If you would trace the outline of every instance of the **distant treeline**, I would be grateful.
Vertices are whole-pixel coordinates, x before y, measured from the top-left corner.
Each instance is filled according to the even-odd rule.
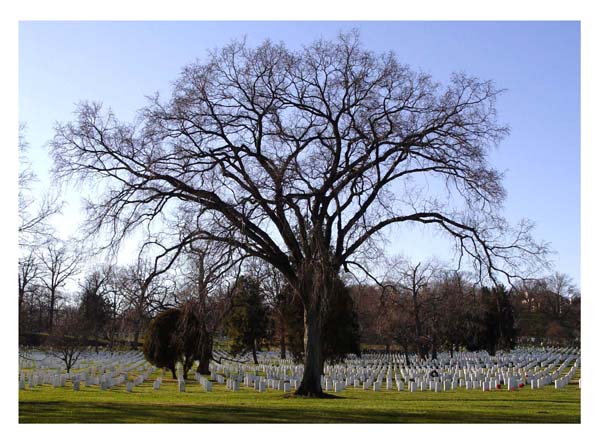
[[[324,318],[322,344],[325,361],[335,361],[350,353],[359,353],[361,348],[392,349],[434,358],[439,351],[476,350],[484,349],[492,353],[518,344],[580,345],[580,294],[569,278],[561,274],[522,283],[513,288],[480,286],[463,273],[440,270],[430,265],[405,267],[397,276],[377,284],[351,284],[340,277],[334,285],[335,296],[331,296]],[[281,356],[302,360],[304,352],[304,322],[302,302],[280,276],[273,272],[261,273],[250,268],[226,289],[214,284],[211,292],[195,299],[197,286],[180,284],[178,290],[165,279],[157,278],[143,291],[143,268],[106,268],[88,275],[72,302],[50,302],[50,291],[41,284],[31,284],[20,302],[20,346],[43,346],[51,335],[79,336],[81,345],[96,347],[139,347],[153,318],[161,312],[186,305],[192,308],[210,338],[207,342],[225,342],[232,353],[255,353],[262,348],[279,349]]]

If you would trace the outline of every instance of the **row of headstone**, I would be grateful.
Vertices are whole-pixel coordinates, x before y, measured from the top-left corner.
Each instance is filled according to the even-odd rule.
[[[555,388],[558,389],[566,387],[570,382],[575,375],[580,363],[579,357],[574,362],[572,366],[567,373],[560,377],[557,376],[554,380],[555,384]],[[579,389],[581,384],[581,379],[579,379]]]
[[[498,389],[505,385],[510,389],[515,389],[520,384],[514,379],[520,377],[515,375],[521,373],[515,367],[503,368],[494,367],[486,363],[486,370],[482,370],[473,366],[462,370],[470,380],[469,387],[474,386],[489,389]],[[352,371],[360,373],[357,380],[350,376],[344,378],[344,370],[337,366],[333,370],[329,370],[330,376],[323,376],[322,383],[326,391],[333,390],[335,381],[343,381],[344,386],[353,385],[358,388],[363,380],[363,388],[379,390],[383,381],[384,366],[380,370]],[[434,384],[426,385],[421,388],[446,391],[465,386],[465,380],[458,376],[455,369],[452,378],[449,373],[441,375],[439,387]],[[279,366],[272,370],[265,369],[267,380],[288,380],[290,375],[285,374],[290,368]],[[547,358],[535,357],[535,362],[547,361],[543,364],[547,367],[555,366],[551,361],[558,359],[554,356]],[[391,389],[393,385],[390,375],[392,368],[387,367],[386,389]],[[245,385],[250,387],[253,383],[253,377],[245,375]],[[274,388],[274,382],[268,382],[267,387]],[[405,381],[409,375],[404,370],[403,374]],[[221,368],[227,373],[227,369],[223,365]],[[400,379],[396,375],[396,383]],[[217,379],[216,373],[213,378]]]
[[[458,388],[491,390],[500,388],[517,389],[523,384],[528,384],[534,389],[553,383],[556,388],[561,388],[571,380],[581,363],[576,349],[546,349],[533,351],[524,349],[508,353],[499,353],[493,357],[484,352],[456,352],[452,355],[442,353],[436,360],[422,359],[411,356],[412,365],[406,365],[407,359],[399,354],[365,354],[362,358],[350,357],[346,362],[325,366],[321,382],[325,391],[342,391],[347,387],[360,388],[377,391],[382,389],[404,391],[404,385],[412,382],[418,390],[447,391]],[[19,377],[20,389],[50,383],[56,388],[63,387],[69,379],[73,384],[83,382],[84,386],[99,385],[102,391],[125,383],[128,391],[144,382],[155,369],[145,361],[139,352],[129,352],[124,355],[110,355],[105,361],[100,357],[92,357],[80,366],[81,372],[61,374],[61,368],[53,365],[56,361],[49,359],[45,360],[44,367],[20,372]],[[290,361],[272,358],[266,353],[261,356],[259,365],[223,360],[220,364],[211,363],[211,379],[220,384],[225,384],[228,390],[237,391],[242,383],[246,386],[261,391],[261,382],[267,388],[285,391],[294,388],[298,388],[303,372],[303,367]],[[178,381],[182,381],[182,371],[178,365],[177,373]],[[136,370],[139,374],[131,380],[129,374]],[[202,385],[212,385],[209,380],[203,379]]]
[[[36,362],[20,363],[21,367],[25,366],[30,368],[42,378],[42,383],[59,386],[64,383],[53,380],[55,375],[66,376],[66,380],[78,381],[85,380],[88,375],[95,375],[97,372],[102,373],[115,373],[119,367],[119,364],[127,363],[135,360],[138,362],[125,369],[127,371],[147,363],[143,359],[143,355],[139,352],[127,352],[124,357],[111,354],[107,356],[107,354],[96,356],[88,355],[85,361],[80,361],[73,365],[71,373],[63,373],[64,369],[62,361],[52,356],[46,356]],[[24,374],[22,371],[20,375],[20,380],[24,380]],[[38,352],[37,355],[43,355],[43,353]],[[81,372],[75,373],[78,369]]]

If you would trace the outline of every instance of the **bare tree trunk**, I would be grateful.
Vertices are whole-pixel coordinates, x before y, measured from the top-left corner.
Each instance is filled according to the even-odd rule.
[[[257,354],[256,345],[256,339],[254,339],[252,343],[252,353],[254,364],[258,364]]]
[[[21,314],[23,302],[24,300],[25,292],[24,288],[20,287],[19,288],[19,314]]]
[[[183,373],[183,377],[186,381],[187,379],[189,370],[192,368],[194,361],[193,357],[186,357],[183,363],[182,364]]]
[[[413,302],[413,307],[415,326],[415,333],[417,349],[417,352],[420,358],[425,358],[425,350],[423,345],[421,341],[422,331],[422,327],[420,315],[420,308],[417,297],[418,296],[414,289],[413,290],[412,298]]]
[[[304,374],[300,385],[295,394],[299,396],[316,397],[320,397],[324,396],[321,385],[321,360],[322,356],[321,345],[321,319],[317,309],[313,307],[309,309],[305,309],[305,353]]]
[[[31,295],[30,298],[28,313],[28,322],[30,323],[30,327],[32,327],[34,322],[34,313],[35,311],[34,306],[34,302],[33,295]]]
[[[139,348],[139,338],[141,331],[141,321],[136,321],[135,325],[134,326],[134,334],[133,339],[131,343],[131,347],[135,349]]]
[[[38,331],[43,331],[43,314],[42,307],[41,303],[38,303],[38,325],[37,327]]]
[[[404,349],[405,364],[408,366],[410,366],[410,362],[409,357],[408,348],[405,344]]]
[[[304,370],[303,377],[295,395],[309,397],[325,397],[321,385],[321,376],[324,364],[322,350],[322,322],[324,314],[323,307],[331,288],[335,273],[326,259],[321,258],[303,263],[300,276],[300,283],[297,289],[302,298],[304,306]]]
[[[52,331],[53,324],[54,318],[54,314],[56,298],[56,294],[54,290],[51,290],[50,297],[49,313],[48,324],[48,332]]]
[[[282,359],[286,359],[286,341],[285,334],[286,332],[285,321],[282,314],[280,332],[280,358]]]
[[[498,315],[497,328],[496,330],[497,334],[497,343],[494,347],[497,345],[502,348],[504,344],[504,340],[503,325],[504,316],[501,299],[501,296],[499,292],[496,292],[496,303]],[[494,348],[494,353],[495,355],[496,348]]]
[[[207,333],[203,339],[203,343],[198,365],[197,370],[198,373],[204,375],[210,375],[210,370],[209,366],[212,355],[212,351],[213,341],[211,336]]]

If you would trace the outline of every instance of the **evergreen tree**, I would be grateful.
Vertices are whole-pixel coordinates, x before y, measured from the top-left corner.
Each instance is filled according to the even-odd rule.
[[[251,350],[254,363],[258,363],[257,352],[260,347],[260,341],[268,337],[269,323],[269,319],[268,310],[261,292],[259,282],[255,279],[248,277],[242,277],[233,292],[231,309],[225,319],[225,324],[228,336],[231,342],[231,350],[233,354],[239,354]]]
[[[323,360],[332,363],[341,362],[349,354],[353,354],[360,355],[360,331],[357,313],[355,309],[353,300],[348,289],[339,278],[335,282],[335,295],[331,297],[326,315],[326,319],[323,325],[323,340],[322,344]]]
[[[79,308],[81,327],[82,331],[89,337],[93,339],[93,344],[97,349],[99,340],[106,328],[110,320],[111,314],[111,309],[109,301],[105,297],[104,291],[105,277],[98,272],[95,272],[90,275],[86,279],[80,301]]]
[[[508,350],[513,348],[517,334],[514,324],[515,324],[513,310],[510,300],[510,295],[503,286],[491,289],[486,287],[482,288],[481,293],[481,299],[483,307],[481,335],[479,342],[491,355],[495,354],[497,350],[502,349]]]

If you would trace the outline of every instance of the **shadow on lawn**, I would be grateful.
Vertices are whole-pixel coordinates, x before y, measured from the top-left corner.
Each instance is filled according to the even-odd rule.
[[[371,408],[333,409],[315,409],[280,407],[231,406],[214,404],[206,405],[175,405],[104,403],[75,403],[64,401],[40,402],[32,401],[19,404],[19,423],[207,423],[375,423],[551,423],[580,423],[580,416],[558,411],[548,414],[544,409],[528,413],[498,413],[475,410],[464,411],[449,409],[405,410],[375,410]]]

